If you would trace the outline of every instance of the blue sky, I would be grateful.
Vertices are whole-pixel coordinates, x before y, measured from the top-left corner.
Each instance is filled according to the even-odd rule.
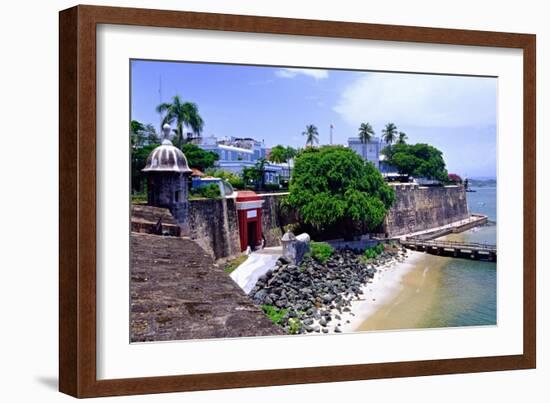
[[[379,136],[386,122],[394,122],[399,130],[407,133],[409,143],[430,143],[443,151],[449,172],[453,172],[471,177],[496,177],[496,110],[497,78],[491,78],[311,69],[296,69],[273,67],[133,60],[131,64],[132,79],[131,114],[133,119],[159,127],[160,117],[155,110],[160,101],[169,102],[174,95],[179,94],[183,100],[195,102],[205,122],[203,135],[250,137],[265,141],[267,147],[279,144],[303,147],[305,138],[301,135],[307,124],[315,124],[319,130],[321,144],[329,144],[329,125],[334,124],[333,143],[346,144],[348,137],[356,136],[360,122],[370,122]]]

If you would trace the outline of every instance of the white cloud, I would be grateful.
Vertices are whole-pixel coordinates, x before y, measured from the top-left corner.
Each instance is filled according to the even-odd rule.
[[[305,75],[313,78],[317,80],[326,79],[329,75],[327,70],[317,69],[310,69],[288,68],[283,68],[275,71],[275,76],[283,78],[294,78],[299,75]]]
[[[333,109],[342,116],[345,121],[354,126],[358,126],[362,122],[369,122],[379,129],[387,122],[393,122],[398,126],[437,127],[458,127],[492,125],[496,124],[496,79],[490,78],[387,73],[365,73],[349,85],[342,93],[336,105]]]

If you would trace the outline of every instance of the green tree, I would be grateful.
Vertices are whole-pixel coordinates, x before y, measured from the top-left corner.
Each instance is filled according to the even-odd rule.
[[[198,111],[198,107],[195,103],[182,101],[179,95],[173,96],[172,103],[162,103],[156,107],[157,112],[165,114],[161,125],[167,124],[165,123],[172,124],[175,120],[176,124],[176,128],[174,131],[176,135],[174,139],[174,144],[179,147],[184,144],[187,140],[184,136],[184,128],[187,127],[194,133],[192,134],[200,135],[204,126],[204,122]]]
[[[271,149],[268,160],[275,163],[284,163],[291,159],[295,157],[298,151],[290,146],[286,147],[282,145],[277,145]]]
[[[348,148],[340,146],[325,146],[318,149],[311,149],[303,151],[296,159],[292,177],[290,182],[288,204],[296,210],[303,224],[310,225],[317,230],[340,234],[348,237],[358,232],[371,231],[381,224],[388,209],[394,201],[394,191],[385,182],[382,176],[372,163],[366,162],[357,154]]]
[[[149,124],[144,125],[144,124],[136,120],[132,120],[130,125],[131,131],[131,143],[133,147],[141,147],[147,144],[156,143],[160,143],[155,129],[153,125]]]
[[[219,155],[214,152],[204,150],[196,145],[190,143],[186,143],[181,146],[182,151],[186,157],[190,167],[200,169],[198,170],[204,171],[209,168],[213,166],[215,162],[219,160]]]
[[[373,128],[370,123],[366,122],[368,123],[361,123],[360,127],[359,128],[359,136],[361,143],[366,144],[371,140],[375,133]]]
[[[269,161],[277,163],[282,163],[287,161],[287,152],[286,147],[285,147],[281,145],[276,145],[278,146],[273,147],[270,152],[269,155]]]
[[[286,149],[286,155],[287,161],[293,158],[295,158],[298,153],[298,150],[290,146],[287,146]]]
[[[407,137],[406,133],[400,131],[398,134],[397,144],[406,144],[406,140],[408,139],[408,135]]]
[[[385,148],[382,152],[386,157],[387,163],[395,167],[400,174],[404,174],[416,177],[421,177],[438,180],[446,183],[448,176],[442,152],[436,148],[427,144],[418,143],[413,145],[407,144],[396,144]]]
[[[263,189],[265,186],[265,169],[266,159],[260,158],[253,167],[244,168],[242,173],[244,184],[252,184],[256,190]]]
[[[306,136],[306,146],[314,147],[313,146],[314,144],[318,144],[319,140],[319,135],[318,130],[316,126],[312,124],[306,126],[306,130],[301,134],[305,136]]]
[[[153,143],[140,147],[132,147],[131,166],[131,185],[133,193],[139,193],[143,192],[146,177],[142,170],[145,167],[147,159],[149,155],[159,144]]]
[[[383,138],[386,143],[390,145],[395,142],[395,141],[397,137],[397,128],[395,124],[393,123],[388,123],[382,131],[383,135]]]

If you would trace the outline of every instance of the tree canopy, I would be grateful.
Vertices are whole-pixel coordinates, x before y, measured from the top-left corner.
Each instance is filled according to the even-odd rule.
[[[277,145],[270,150],[269,157],[269,161],[277,163],[281,163],[288,162],[288,160],[295,157],[298,151],[290,146],[286,147],[282,145]]]
[[[394,201],[394,192],[385,182],[382,176],[372,163],[366,162],[358,155],[350,149],[339,146],[324,146],[317,149],[310,148],[301,152],[295,161],[293,175],[290,182],[288,201],[289,205],[296,209],[302,222],[313,227],[318,230],[329,230],[347,236],[359,230],[366,230],[371,231],[381,224],[388,209]]]
[[[414,145],[406,144],[397,144],[384,148],[382,152],[386,157],[388,164],[395,167],[400,174],[404,174],[416,177],[421,177],[443,181],[447,181],[448,176],[442,152],[436,148],[427,144],[419,143]]]
[[[132,120],[130,125],[131,133],[131,145],[134,147],[142,147],[147,144],[159,143],[159,139],[157,135],[156,131],[153,125],[149,124],[144,124],[136,120]]]
[[[256,162],[254,166],[248,167],[243,168],[242,175],[245,185],[253,184],[255,189],[263,189],[265,184],[265,169],[266,159],[262,158]]]
[[[406,141],[408,138],[407,134],[404,132],[400,131],[398,134],[397,144],[406,144]]]
[[[132,151],[131,170],[132,174],[131,183],[132,187],[132,191],[138,193],[144,190],[145,175],[142,171],[143,168],[145,168],[146,162],[149,155],[159,144],[152,143],[138,148],[133,146]]]
[[[359,128],[359,136],[361,143],[366,144],[371,140],[375,133],[373,128],[371,124],[367,122],[368,123],[361,123],[360,127]]]
[[[168,124],[176,123],[174,143],[177,147],[183,145],[187,140],[184,135],[184,127],[190,128],[193,133],[198,135],[203,131],[204,122],[199,113],[198,107],[195,103],[182,101],[179,95],[173,96],[172,103],[162,103],[156,107],[157,112],[165,114],[161,125]]]
[[[390,145],[396,141],[398,134],[396,125],[393,123],[388,123],[382,131],[384,141]]]
[[[188,164],[191,168],[196,168],[202,171],[204,171],[208,168],[212,167],[219,158],[218,154],[210,151],[206,151],[194,144],[190,143],[186,143],[181,146],[181,149],[187,158]]]
[[[306,126],[306,130],[301,134],[305,136],[306,136],[306,146],[314,147],[313,146],[313,145],[319,143],[319,135],[318,130],[316,126],[312,124]]]

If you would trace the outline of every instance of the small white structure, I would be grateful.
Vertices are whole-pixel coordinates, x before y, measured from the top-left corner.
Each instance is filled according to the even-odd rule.
[[[287,231],[283,236],[281,240],[283,252],[283,256],[294,264],[300,264],[304,256],[310,249],[309,242],[310,244],[310,237],[307,233],[303,233],[296,237],[291,231]]]

